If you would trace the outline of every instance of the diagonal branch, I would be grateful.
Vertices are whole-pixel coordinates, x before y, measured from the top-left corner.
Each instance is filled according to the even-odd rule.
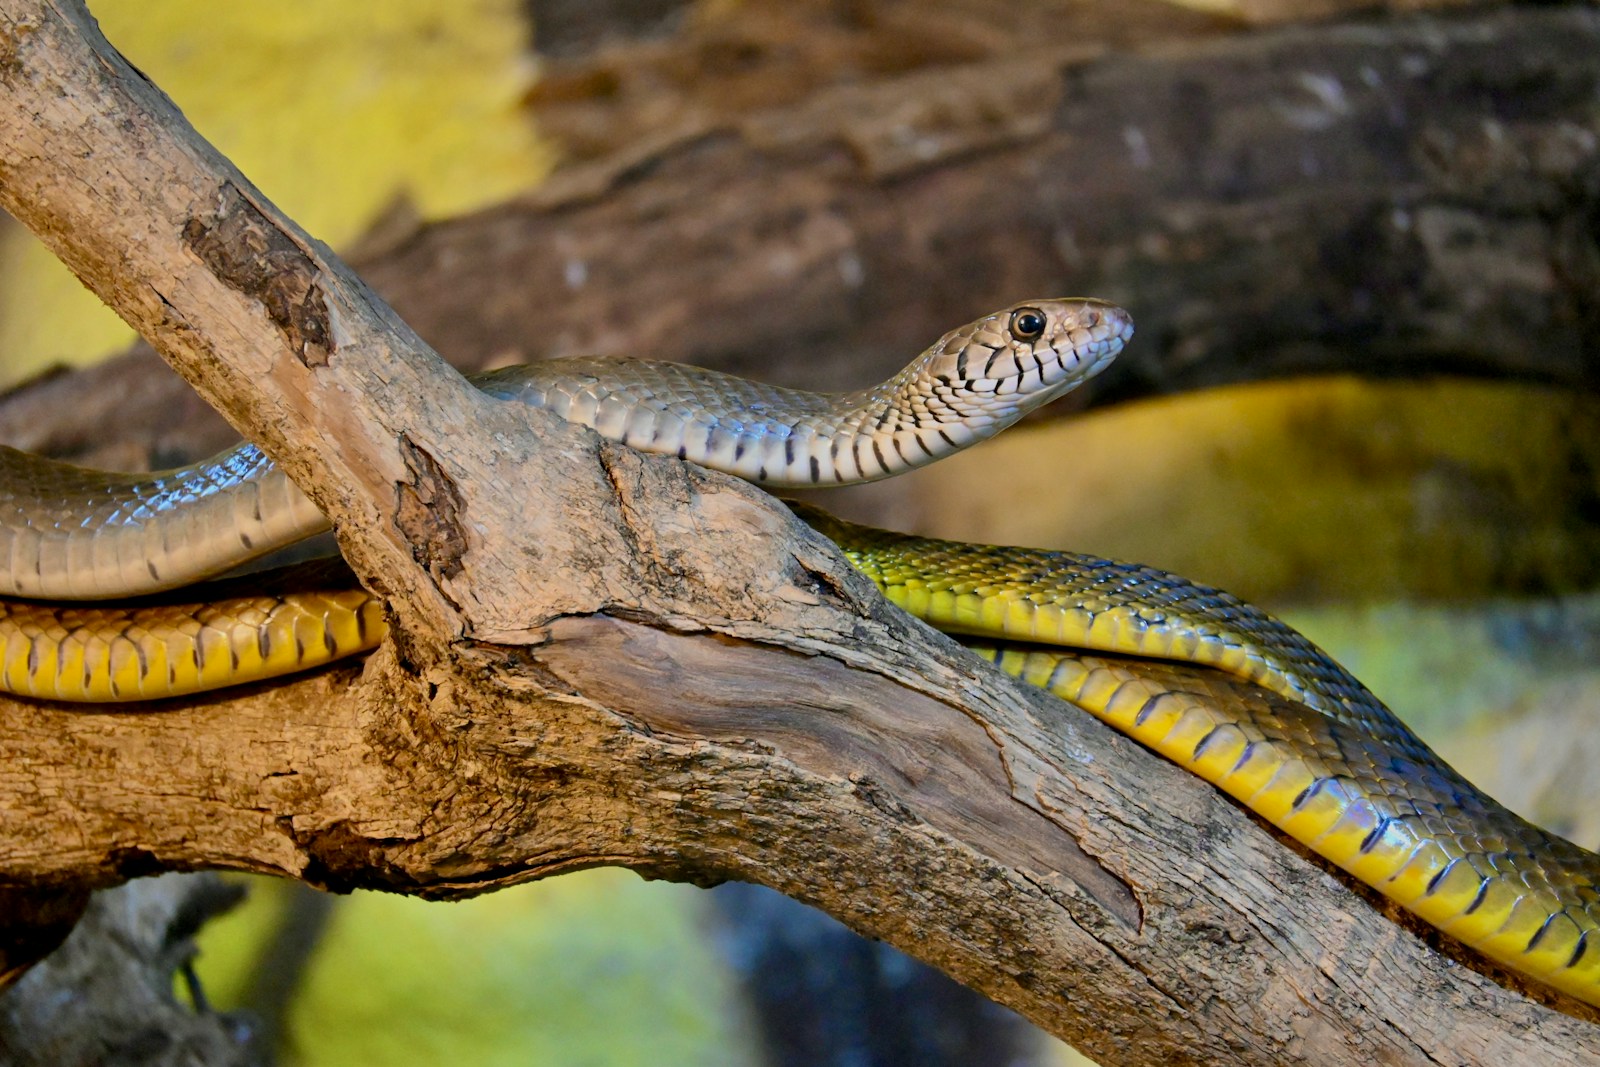
[[[681,881],[762,881],[939,966],[1107,1062],[1418,1063],[1491,1060],[1575,1063],[1600,1037],[1592,1011],[1505,988],[1462,955],[1390,919],[1202,785],[1072,710],[998,676],[955,644],[891,611],[829,546],[761,492],[730,479],[611,446],[550,419],[486,400],[440,363],[333,255],[283,218],[103,41],[78,3],[0,0],[0,204],[31,227],[245,434],[261,442],[331,516],[356,573],[390,602],[395,637],[368,660],[276,686],[166,704],[139,715],[7,701],[0,740],[0,873],[15,886],[106,884],[157,870],[225,868],[278,872],[331,888],[380,887],[437,898],[466,895],[582,867],[613,863]],[[1173,685],[1224,688],[1231,683],[1177,671]]]

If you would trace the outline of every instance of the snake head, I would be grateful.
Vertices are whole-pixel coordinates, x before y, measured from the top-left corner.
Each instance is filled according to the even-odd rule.
[[[943,336],[908,373],[910,384],[921,390],[925,414],[937,423],[961,421],[985,437],[1094,376],[1115,358],[1134,332],[1131,318],[1125,310],[1101,300],[1072,298],[1027,301],[993,313]]]

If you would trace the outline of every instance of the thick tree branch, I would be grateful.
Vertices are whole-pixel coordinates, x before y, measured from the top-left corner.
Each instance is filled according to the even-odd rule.
[[[892,612],[832,549],[755,488],[670,461],[642,457],[537,415],[485,400],[449,371],[337,259],[281,217],[97,36],[77,4],[0,0],[0,203],[35,230],[246,434],[262,442],[333,517],[352,566],[391,603],[395,638],[367,660],[285,684],[129,713],[6,701],[0,739],[0,872],[15,886],[110,884],[135,873],[213,867],[279,872],[333,888],[382,887],[433,897],[459,896],[599,863],[690,881],[742,879],[773,885],[937,965],[1107,1062],[1579,1062],[1600,1035],[1586,1008],[1501,986],[1460,953],[1389,919],[1206,787],[1068,708],[997,676],[955,644]],[[1187,688],[1242,691],[1224,679],[1173,670],[1160,675]]]

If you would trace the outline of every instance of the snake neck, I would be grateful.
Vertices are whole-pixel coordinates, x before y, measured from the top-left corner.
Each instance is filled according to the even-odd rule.
[[[776,387],[678,363],[580,357],[507,368],[475,377],[473,382],[492,395],[537,406],[637,450],[680,457],[773,488],[797,488],[874,481],[919,467],[991,436],[1099,372],[1119,353],[1133,331],[1126,311],[1089,299],[1038,300],[992,314],[944,335],[897,375],[880,385],[850,393],[819,393]]]
[[[791,488],[873,481],[924,464],[980,438],[960,426],[941,434],[912,424],[905,373],[878,387],[851,393],[835,394],[786,389],[678,363],[580,357],[507,368],[473,379],[489,395],[535,406],[637,450],[678,457],[770,487]]]

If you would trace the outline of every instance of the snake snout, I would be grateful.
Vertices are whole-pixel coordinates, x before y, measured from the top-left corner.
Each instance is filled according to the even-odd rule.
[[[996,395],[1011,396],[1025,413],[1080,385],[1103,370],[1117,356],[1134,333],[1130,313],[1117,306],[1094,298],[1040,302],[1047,312],[1052,327],[1013,362],[1013,371],[994,386]]]
[[[1097,347],[1118,351],[1131,338],[1134,329],[1131,315],[1119,306],[1095,299],[1086,299],[1079,302],[1074,323],[1069,326],[1064,325],[1063,332],[1073,346],[1081,350],[1091,350]]]

